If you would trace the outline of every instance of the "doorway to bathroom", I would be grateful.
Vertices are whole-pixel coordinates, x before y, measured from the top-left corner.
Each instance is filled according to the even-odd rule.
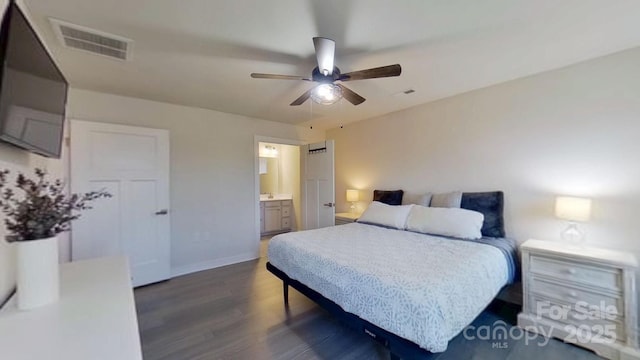
[[[301,222],[300,146],[276,142],[259,141],[258,146],[258,164],[260,203],[260,237],[270,236],[279,233],[299,230]]]

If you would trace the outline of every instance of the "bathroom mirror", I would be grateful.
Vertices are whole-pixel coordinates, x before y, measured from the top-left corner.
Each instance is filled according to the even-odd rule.
[[[260,175],[260,194],[279,194],[279,175],[278,158],[262,158],[260,160],[266,160],[266,173]]]

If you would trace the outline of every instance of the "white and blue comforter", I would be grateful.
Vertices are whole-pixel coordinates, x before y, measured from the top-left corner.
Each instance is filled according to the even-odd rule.
[[[407,339],[432,352],[441,352],[446,350],[448,342],[476,318],[510,279],[509,259],[498,248],[477,242],[463,241],[385,228],[371,225],[354,223],[307,231],[282,234],[271,239],[268,250],[269,262],[293,279],[297,280],[331,300],[347,311],[401,337]]]

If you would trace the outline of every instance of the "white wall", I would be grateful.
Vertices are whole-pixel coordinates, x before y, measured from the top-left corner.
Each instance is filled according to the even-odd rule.
[[[372,189],[404,189],[410,198],[423,192],[504,190],[505,194],[506,234],[521,241],[532,238],[557,240],[565,224],[553,217],[554,194],[580,195],[593,198],[592,221],[584,225],[589,243],[607,247],[640,251],[640,221],[636,218],[640,207],[640,48],[631,50],[564,68],[475,91],[328,131],[327,138],[336,140],[336,191],[339,210],[349,210],[343,194],[347,188],[363,189],[370,199]]]
[[[4,237],[7,233],[3,224],[0,228],[0,303],[2,303],[12,290],[15,285],[14,262],[15,255],[12,247],[4,241]],[[3,168],[8,168],[14,163],[18,166],[26,166],[23,164],[28,163],[27,159],[20,159],[20,155],[16,155],[16,150],[8,145],[0,144],[0,166]],[[8,3],[8,0],[0,0],[0,8],[3,9],[2,13],[3,15]],[[4,221],[4,214],[0,214],[0,220]]]
[[[8,169],[12,172],[9,176],[9,183],[13,187],[15,177],[18,172],[22,172],[26,175],[33,176],[33,169],[38,168],[45,169],[53,178],[63,178],[64,174],[62,160],[50,159],[34,154],[5,143],[0,143],[0,169]],[[15,250],[13,246],[5,241],[5,236],[8,235],[4,225],[4,213],[0,213],[0,305],[15,287]],[[15,195],[22,196],[22,193],[18,191]],[[66,257],[65,253],[61,252],[61,257]],[[60,243],[64,243],[64,238]]]
[[[71,89],[69,94],[68,117],[73,119],[169,129],[170,133],[171,149],[170,157],[171,205],[171,243],[172,273],[179,274],[258,257],[259,245],[255,224],[260,220],[256,218],[255,177],[255,155],[254,136],[260,136],[309,141],[317,141],[324,138],[325,133],[315,130],[208,110],[156,102],[77,89]]]
[[[33,169],[38,168],[45,169],[52,178],[64,178],[67,152],[63,146],[63,152],[61,160],[57,159],[50,159],[37,155],[2,142],[0,142],[0,169],[7,169],[12,170],[9,178],[12,185],[17,172],[23,172],[28,175],[33,175]],[[4,214],[0,212],[0,304],[3,302],[15,287],[15,251],[13,246],[7,243],[4,239],[7,234],[4,224]],[[68,243],[68,237],[64,234],[60,236],[62,248],[60,254],[63,259],[68,256],[64,248]],[[8,2],[7,0],[0,0],[0,8],[3,14]],[[25,11],[28,18],[29,16],[28,11]],[[21,1],[18,3],[24,8]]]

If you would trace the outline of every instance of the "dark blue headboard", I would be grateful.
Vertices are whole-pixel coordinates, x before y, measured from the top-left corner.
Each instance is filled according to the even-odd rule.
[[[504,195],[502,191],[496,191],[492,192],[484,192],[462,193],[461,208],[476,211],[482,213],[484,216],[484,220],[481,232],[484,237],[496,237],[503,238],[506,236],[504,226],[503,210],[504,206]]]
[[[373,197],[373,201],[378,201],[390,205],[401,205],[403,196],[403,190],[391,190],[393,191],[385,190],[374,190]]]

